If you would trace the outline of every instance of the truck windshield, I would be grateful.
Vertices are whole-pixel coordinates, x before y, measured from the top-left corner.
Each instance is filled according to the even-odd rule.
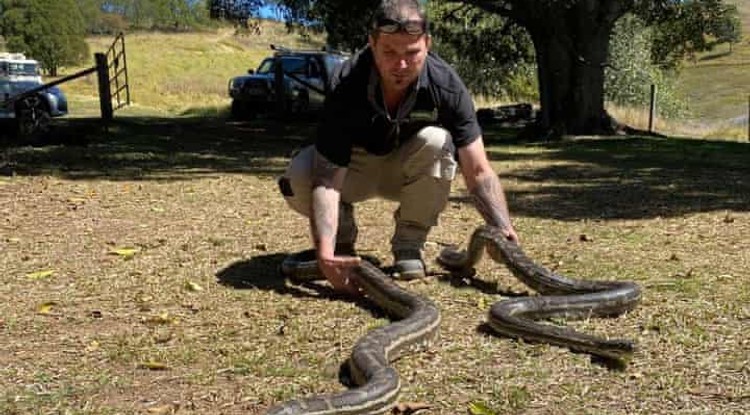
[[[39,73],[38,66],[36,63],[18,62],[14,62],[0,62],[0,73],[6,76],[10,75],[21,76],[37,76]]]
[[[285,73],[300,74],[304,74],[306,70],[305,59],[296,57],[282,57],[281,60],[283,69]],[[268,58],[262,62],[257,71],[258,74],[274,73],[274,58]]]

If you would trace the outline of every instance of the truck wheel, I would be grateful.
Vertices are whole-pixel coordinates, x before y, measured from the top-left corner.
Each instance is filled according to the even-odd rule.
[[[51,118],[50,114],[40,96],[34,95],[25,98],[19,101],[16,106],[16,115],[17,137],[20,142],[35,145],[42,144],[46,134],[50,131]]]
[[[305,113],[309,108],[309,97],[307,92],[300,92],[295,103],[294,107],[293,112],[300,114]]]

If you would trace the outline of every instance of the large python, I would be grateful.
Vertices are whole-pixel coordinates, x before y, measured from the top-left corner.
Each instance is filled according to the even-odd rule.
[[[542,295],[500,301],[492,305],[489,312],[488,325],[492,330],[501,335],[537,342],[548,343],[591,354],[620,363],[627,363],[636,347],[632,341],[619,339],[605,339],[577,332],[568,328],[538,323],[534,320],[558,316],[571,317],[606,316],[618,316],[636,307],[640,300],[641,290],[637,284],[627,281],[592,281],[571,279],[555,273],[533,262],[516,243],[506,239],[499,228],[485,225],[476,229],[472,235],[467,249],[463,251],[450,247],[443,249],[438,258],[438,263],[449,271],[469,272],[479,261],[485,248],[494,261],[506,264],[517,278]]]
[[[410,346],[426,342],[436,334],[441,318],[438,308],[430,300],[402,289],[377,267],[364,260],[354,270],[359,285],[367,296],[390,315],[400,320],[369,332],[357,341],[348,360],[350,372],[357,387],[334,394],[302,398],[282,403],[269,409],[266,415],[281,415],[382,414],[390,411],[396,403],[401,387],[398,372],[389,364]],[[321,278],[314,260],[301,261],[293,256],[282,263],[282,272],[294,282],[299,282]]]

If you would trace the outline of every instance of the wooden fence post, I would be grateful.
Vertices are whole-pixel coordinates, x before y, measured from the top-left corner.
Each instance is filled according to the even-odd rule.
[[[278,118],[282,118],[284,116],[286,108],[286,97],[284,85],[284,69],[282,64],[282,60],[281,56],[276,55],[275,57],[274,86],[276,101],[276,110]]]
[[[651,133],[653,132],[655,118],[656,112],[656,100],[657,88],[655,84],[651,84],[650,93],[649,121],[648,124],[648,132]]]
[[[112,121],[113,117],[113,109],[111,99],[109,72],[107,61],[107,55],[103,53],[96,53],[95,58],[98,81],[99,96],[100,102],[100,107],[102,119],[106,124]]]

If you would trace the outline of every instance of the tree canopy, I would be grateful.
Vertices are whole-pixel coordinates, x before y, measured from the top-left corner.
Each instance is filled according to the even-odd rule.
[[[486,13],[479,9],[464,4],[452,2],[432,2],[429,6],[428,13],[430,20],[436,23],[432,25],[433,47],[441,57],[452,63],[470,89],[476,93],[492,97],[505,97],[513,99],[527,99],[536,95],[536,86],[532,84],[534,55],[532,44],[526,31],[501,16]]]
[[[56,75],[58,68],[64,65],[78,64],[88,55],[88,47],[84,40],[85,27],[83,18],[74,0],[0,0],[0,31],[5,39],[9,50],[17,52],[22,52],[38,60],[43,68],[52,75]]]

